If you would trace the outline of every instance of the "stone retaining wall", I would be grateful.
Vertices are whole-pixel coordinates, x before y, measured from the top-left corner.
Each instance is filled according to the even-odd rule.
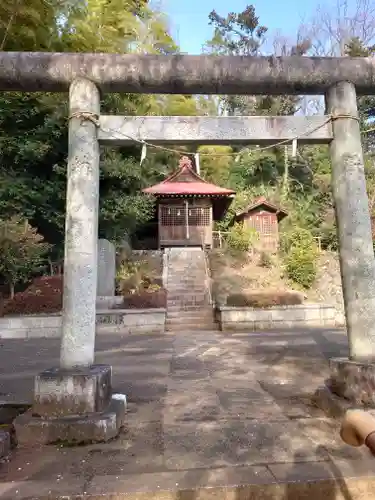
[[[292,306],[279,306],[261,309],[253,308],[221,306],[217,311],[217,319],[221,326],[221,330],[247,330],[252,331],[257,330],[295,328],[307,326],[316,327],[331,327],[344,326],[345,321],[341,314],[332,305],[318,304],[303,304]]]
[[[120,306],[123,301],[124,300],[122,296],[97,296],[96,301],[96,306],[97,310],[110,309]]]
[[[166,309],[144,309],[140,310],[134,309],[104,309],[97,312],[97,318],[96,320],[98,333],[105,332],[112,333],[117,331],[123,333],[136,333],[144,331],[148,333],[165,332],[165,327]],[[62,322],[61,314],[52,314],[48,315],[12,316],[0,318],[0,338],[35,338],[40,337],[57,338],[61,336]]]

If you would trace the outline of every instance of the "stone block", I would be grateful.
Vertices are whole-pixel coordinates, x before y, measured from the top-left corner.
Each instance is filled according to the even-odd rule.
[[[97,313],[97,325],[111,325],[124,327],[124,331],[127,329],[132,328],[135,330],[141,329],[154,328],[163,331],[165,325],[166,313],[166,309],[162,308],[157,308],[153,309],[124,309],[104,310]]]
[[[338,396],[343,398],[354,404],[365,405],[371,407],[375,407],[375,364],[371,363],[359,362],[352,361],[346,358],[332,358],[329,362],[331,373],[330,377],[328,381],[328,386],[331,391]]]
[[[330,320],[333,322],[335,321],[336,315],[336,310],[334,307],[330,306],[321,306],[321,316],[323,320]]]
[[[105,239],[99,239],[98,244],[98,263],[97,286],[97,296],[114,296],[115,294],[116,259],[116,250],[114,244]]]
[[[273,328],[274,328],[274,324],[271,320],[267,321],[263,321],[259,320],[261,321],[254,321],[254,331],[269,330]]]
[[[32,410],[33,414],[42,417],[57,417],[71,415],[80,415],[90,413],[100,412],[107,408],[111,398],[111,367],[106,365],[94,365],[87,368],[79,368],[70,370],[52,369],[47,370],[36,376],[34,388],[34,402]]]
[[[62,327],[60,324],[60,327],[52,327],[48,328],[48,327],[40,329],[34,329],[30,328],[27,332],[27,334],[24,338],[60,338],[61,336],[62,331]]]
[[[60,442],[74,445],[108,441],[116,437],[123,426],[125,421],[126,407],[126,396],[116,394],[112,398],[109,405],[105,411],[98,413],[93,413],[80,416],[68,416],[57,418],[43,418],[34,416],[31,410],[17,417],[14,422],[15,429],[18,443],[22,445],[38,445],[51,444]]]
[[[322,317],[321,312],[321,307],[318,305],[314,306],[316,307],[305,308],[304,315],[307,322],[314,322],[318,323],[320,322]]]
[[[336,311],[335,324],[336,326],[341,327],[345,327],[346,325],[346,320],[345,315],[344,313],[340,311]]]
[[[97,310],[102,310],[111,309],[122,304],[123,300],[123,296],[97,296],[96,301],[96,306]]]
[[[293,307],[277,308],[269,308],[272,312],[272,319],[281,321],[282,320],[290,322],[297,321],[301,321],[305,319],[305,307],[294,306]]]
[[[288,321],[290,312],[288,308],[282,307],[272,307],[271,310],[272,321]]]
[[[11,433],[0,430],[0,459],[6,457],[9,453],[11,449],[11,441],[10,434]]]
[[[358,406],[353,406],[349,401],[342,398],[336,395],[325,385],[318,388],[312,397],[312,401],[313,405],[320,409],[324,411],[327,416],[335,418],[342,418],[345,414],[347,410],[352,409],[358,408]]]

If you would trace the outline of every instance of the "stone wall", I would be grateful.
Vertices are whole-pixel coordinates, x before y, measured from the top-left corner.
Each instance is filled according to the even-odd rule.
[[[252,331],[257,330],[294,328],[310,326],[313,327],[332,327],[344,325],[344,319],[341,313],[337,311],[334,306],[322,304],[302,304],[304,305],[286,306],[280,306],[261,309],[251,308],[222,306],[218,308],[217,315],[217,319],[221,326],[221,330],[247,330]]]
[[[123,333],[135,333],[144,331],[148,333],[165,332],[165,327],[166,309],[144,309],[140,310],[134,309],[104,309],[97,312],[97,333],[105,332],[112,333],[117,331]],[[41,315],[6,317],[0,318],[0,338],[35,338],[40,337],[57,338],[61,336],[62,330],[62,319],[61,314],[52,314],[48,315]]]
[[[165,332],[166,309],[123,309],[110,310],[97,312],[97,326],[99,330],[113,330],[114,327],[123,333],[126,332],[135,332],[144,331],[149,333],[154,332]]]
[[[119,295],[120,296],[113,295],[115,296],[97,296],[96,301],[96,307],[97,311],[100,310],[107,309],[111,309],[115,307],[119,307],[123,302],[123,296]]]

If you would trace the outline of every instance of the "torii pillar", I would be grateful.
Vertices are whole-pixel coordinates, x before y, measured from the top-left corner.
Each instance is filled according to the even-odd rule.
[[[332,186],[338,232],[340,264],[348,340],[349,354],[348,358],[333,358],[329,361],[331,374],[325,385],[317,391],[314,398],[316,403],[334,416],[339,416],[350,406],[366,406],[375,407],[375,264],[370,217],[363,158],[356,91],[355,87],[352,83],[344,81],[333,85],[326,94],[326,107],[333,120],[333,139],[330,145],[332,168]]]
[[[94,364],[96,315],[97,261],[99,196],[99,145],[97,132],[100,109],[100,92],[94,83],[80,77],[70,84],[69,101],[70,109],[65,238],[64,278],[61,351],[60,356],[60,367],[50,369],[38,374],[35,380],[33,407],[29,412],[18,417],[15,422],[18,442],[45,444],[61,441],[75,443],[106,441],[115,437],[123,424],[126,400],[118,396],[112,397],[111,366]]]

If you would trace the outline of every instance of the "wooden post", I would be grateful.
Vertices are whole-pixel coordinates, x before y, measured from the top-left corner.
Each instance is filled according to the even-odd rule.
[[[327,112],[333,115],[333,140],[330,147],[332,166],[332,185],[338,231],[340,262],[349,348],[349,356],[352,361],[375,361],[375,264],[365,174],[357,107],[355,86],[348,82],[339,82],[331,87],[326,95]]]
[[[99,189],[99,145],[97,137],[97,121],[100,111],[100,96],[97,87],[90,81],[83,79],[76,79],[70,86],[69,100],[70,106],[69,139],[65,239],[63,310],[63,326],[60,359],[61,368],[68,369],[78,366],[90,366],[94,363],[96,308],[97,268]]]
[[[185,209],[185,235],[187,242],[190,238],[189,231],[189,221],[188,204],[188,200],[186,200],[184,201]]]

